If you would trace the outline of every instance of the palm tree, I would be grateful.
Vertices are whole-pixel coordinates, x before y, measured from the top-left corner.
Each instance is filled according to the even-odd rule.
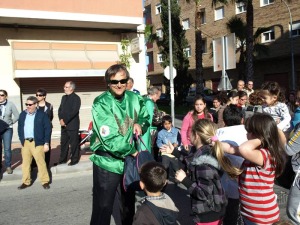
[[[238,42],[237,52],[241,53],[240,54],[239,63],[238,61],[237,67],[239,75],[239,79],[240,79],[244,80],[247,73],[246,67],[247,63],[246,59],[247,59],[246,51],[245,46],[246,48],[247,29],[247,25],[240,17],[234,16],[226,23],[227,28],[231,33],[235,33],[236,38]],[[254,44],[253,47],[252,57],[259,57],[262,55],[267,55],[268,53],[268,48],[267,46],[260,43],[259,41],[261,34],[269,30],[271,28],[258,28],[254,34],[253,37]]]

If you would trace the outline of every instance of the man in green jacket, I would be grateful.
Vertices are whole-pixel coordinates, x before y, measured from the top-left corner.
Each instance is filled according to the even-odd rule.
[[[93,208],[90,225],[105,225],[110,224],[111,215],[113,210],[113,205],[116,192],[120,202],[122,217],[122,224],[132,224],[134,212],[134,193],[130,193],[126,192],[126,195],[121,187],[124,167],[124,158],[129,155],[136,156],[137,151],[132,140],[133,134],[140,135],[145,133],[149,126],[149,116],[142,97],[130,91],[126,91],[127,82],[129,78],[129,74],[125,66],[117,64],[107,69],[105,75],[105,79],[108,85],[109,90],[103,93],[95,99],[92,107],[93,125],[93,135],[91,139],[91,150],[95,152],[90,158],[93,163]]]

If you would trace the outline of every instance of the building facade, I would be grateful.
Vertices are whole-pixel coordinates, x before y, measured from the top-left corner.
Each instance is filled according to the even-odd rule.
[[[134,40],[135,45],[130,59],[130,74],[135,80],[135,88],[146,94],[146,74],[143,28],[143,5],[141,0],[114,0],[113,4],[108,0],[97,1],[87,0],[68,0],[62,1],[56,0],[50,1],[28,0],[19,1],[1,0],[0,5],[0,89],[6,89],[10,98],[17,106],[19,110],[23,110],[26,98],[30,95],[35,95],[36,88],[44,88],[48,91],[47,100],[54,105],[55,117],[53,121],[54,129],[53,133],[59,133],[60,128],[57,113],[63,91],[63,87],[66,81],[73,80],[76,84],[76,93],[81,97],[82,105],[80,111],[81,129],[87,128],[91,119],[91,106],[95,97],[107,89],[104,78],[104,73],[109,66],[120,61],[120,57],[124,52],[121,45],[121,40]],[[128,47],[130,53],[131,46]]]
[[[299,87],[300,81],[300,9],[298,1],[292,1],[286,6],[283,1],[277,0],[253,0],[254,14],[254,33],[258,27],[267,27],[271,29],[264,33],[258,38],[259,42],[268,47],[270,53],[254,60],[254,85],[257,89],[263,81],[268,80],[278,81],[288,91],[292,81],[292,63],[291,56],[293,52],[294,64],[294,69],[297,80],[296,88]],[[230,33],[225,24],[234,16],[239,16],[246,22],[246,8],[244,4],[231,3],[231,1],[226,5],[218,4],[212,8],[212,0],[201,0],[199,8],[197,9],[201,16],[201,27],[203,42],[203,57],[204,77],[207,86],[216,90],[222,74],[221,72],[214,72],[213,63],[213,54],[212,41]],[[186,30],[186,37],[189,43],[189,49],[184,50],[188,53],[190,67],[188,72],[194,76],[195,70],[195,1],[191,0],[178,0],[177,3],[181,8],[181,19],[183,28]],[[147,45],[147,54],[149,58],[148,71],[148,78],[152,84],[158,85],[163,83],[163,69],[160,65],[161,60],[158,47],[155,43]],[[160,21],[161,5],[160,0],[145,0],[145,10],[146,24],[153,25],[153,31],[159,35],[161,27],[162,26]],[[227,73],[231,81],[234,88],[238,79],[238,74],[237,69],[229,69]],[[292,29],[293,39],[289,38],[291,29],[289,11],[290,8],[292,19]],[[236,57],[237,63],[240,57],[237,53]],[[291,41],[294,47],[291,50]]]

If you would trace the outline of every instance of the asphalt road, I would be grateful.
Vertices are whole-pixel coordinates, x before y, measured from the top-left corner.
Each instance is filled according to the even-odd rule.
[[[89,224],[92,208],[92,171],[86,171],[77,173],[57,175],[53,176],[53,181],[49,190],[44,190],[37,178],[32,186],[23,190],[18,190],[17,187],[21,184],[19,180],[9,181],[0,181],[0,225],[30,225],[34,224],[41,225],[60,224],[69,225],[84,225]],[[190,202],[186,192],[182,186],[177,186],[173,184],[169,184],[166,189],[166,193],[168,193],[174,201],[180,211],[178,220],[180,225],[192,225],[193,223],[190,214]],[[119,220],[118,213],[112,219],[111,225],[119,224]],[[137,202],[141,199],[137,194]],[[116,205],[114,210],[118,212]]]

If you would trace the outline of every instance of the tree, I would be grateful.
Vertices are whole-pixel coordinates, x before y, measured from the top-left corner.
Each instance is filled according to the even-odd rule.
[[[238,61],[237,67],[239,75],[239,79],[244,80],[247,78],[245,77],[246,71],[246,57],[247,59],[246,52],[246,43],[247,29],[247,25],[242,19],[242,18],[235,16],[233,16],[226,24],[227,28],[231,33],[235,33],[236,39],[238,42],[237,52],[241,53],[240,54],[239,63]],[[253,50],[252,55],[253,53],[253,57],[259,57],[264,54],[265,55],[269,54],[268,53],[268,48],[267,46],[260,43],[259,40],[261,34],[269,30],[271,28],[258,28],[253,36],[254,43]]]
[[[174,80],[174,84],[175,90],[177,94],[178,99],[183,99],[183,95],[184,91],[187,87],[186,79],[189,78],[187,74],[189,66],[189,61],[185,53],[184,54],[184,49],[188,47],[188,42],[185,36],[185,31],[182,27],[180,21],[180,6],[178,5],[176,0],[171,0],[171,9],[172,39],[173,61],[173,65],[177,71],[177,75]],[[163,36],[162,38],[156,37],[156,42],[164,60],[161,64],[164,68],[169,65],[170,61],[169,54],[169,36],[168,13],[168,0],[161,0],[161,19]]]

